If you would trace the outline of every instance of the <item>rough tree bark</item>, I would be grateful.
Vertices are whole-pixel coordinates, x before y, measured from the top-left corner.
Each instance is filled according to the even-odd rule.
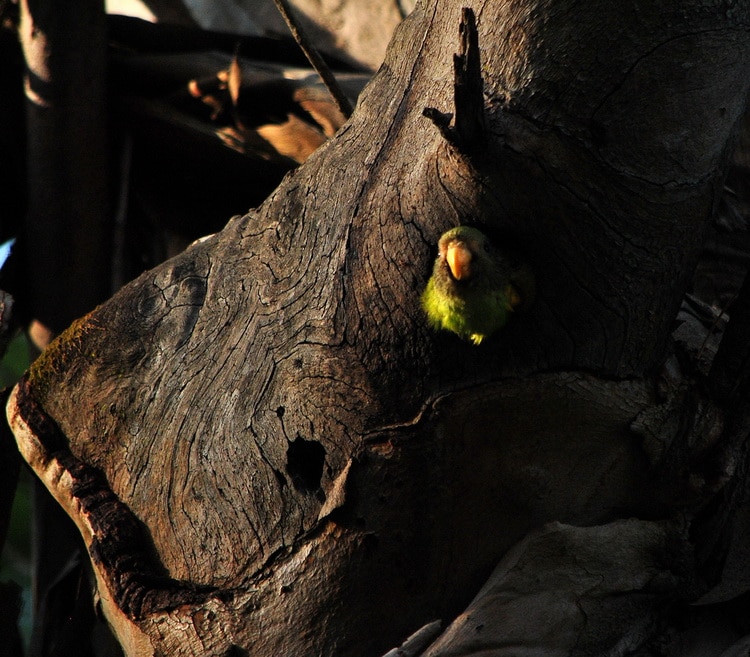
[[[728,478],[726,459],[713,478],[689,458],[726,438],[741,446],[744,426],[707,397],[671,352],[669,333],[718,199],[735,128],[746,104],[750,61],[750,7],[747,2],[615,3],[533,0],[471,2],[478,26],[479,59],[468,13],[463,17],[460,49],[455,35],[464,2],[425,0],[397,30],[384,65],[361,97],[354,115],[334,139],[284,182],[262,207],[133,282],[52,344],[15,390],[8,411],[20,450],[81,530],[97,577],[101,607],[128,655],[378,655],[436,617],[448,621],[465,608],[504,556],[471,608],[428,650],[429,655],[516,654],[523,648],[551,654],[601,654],[644,644],[665,607],[679,598],[691,600],[710,586],[694,562],[689,513]],[[539,293],[534,307],[481,347],[428,331],[418,303],[442,231],[467,221],[478,223],[504,244],[524,253],[536,272]],[[717,561],[711,548],[700,563]]]

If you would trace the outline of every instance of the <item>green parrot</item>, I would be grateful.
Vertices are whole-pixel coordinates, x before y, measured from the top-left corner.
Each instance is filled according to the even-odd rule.
[[[459,226],[444,233],[438,243],[438,256],[434,265],[433,272],[421,297],[421,304],[432,328],[451,331],[476,345],[504,326],[514,311],[525,309],[532,302],[534,291],[534,278],[529,268],[496,250],[480,230],[466,226]]]

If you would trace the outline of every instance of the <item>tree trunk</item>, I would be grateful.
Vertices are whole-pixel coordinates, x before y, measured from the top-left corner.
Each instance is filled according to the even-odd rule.
[[[693,465],[670,457],[720,437],[723,416],[669,357],[671,328],[720,194],[736,125],[746,105],[749,60],[748,3],[598,4],[536,0],[473,3],[478,38],[458,1],[423,1],[396,32],[384,65],[365,91],[351,120],[258,209],[133,282],[100,308],[73,324],[40,358],[14,392],[8,411],[21,452],[81,529],[92,558],[103,610],[128,655],[379,655],[437,617],[449,621],[470,602],[504,554],[515,544],[484,592],[516,604],[517,617],[545,617],[564,600],[558,631],[518,633],[518,646],[541,646],[557,654],[601,654],[626,640],[643,644],[659,611],[677,596],[698,595],[686,526],[665,521],[703,501],[710,487],[689,496]],[[538,293],[534,307],[480,347],[429,330],[418,304],[442,231],[465,222],[479,225],[500,244],[523,254],[536,273]],[[446,634],[428,654],[469,654],[480,630],[473,628],[469,638]],[[495,648],[508,622],[507,605],[486,605]],[[552,525],[521,539],[551,521],[577,526],[608,523],[596,531]],[[623,563],[603,557],[619,542]]]
[[[54,335],[63,330],[73,319],[90,310],[111,294],[109,227],[107,223],[110,207],[107,193],[106,92],[106,29],[103,3],[97,0],[76,3],[75,10],[64,11],[43,0],[24,0],[21,4],[20,34],[27,68],[25,77],[29,205],[20,241],[23,254],[26,312]]]

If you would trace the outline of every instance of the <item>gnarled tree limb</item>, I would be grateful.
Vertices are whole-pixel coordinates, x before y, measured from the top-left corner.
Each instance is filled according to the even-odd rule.
[[[141,277],[67,331],[30,370],[20,389],[60,430],[62,449],[102,474],[113,494],[144,526],[153,545],[153,561],[171,579],[215,591],[196,605],[152,607],[143,618],[126,612],[122,595],[103,599],[103,610],[132,654],[217,654],[245,650],[255,655],[379,655],[434,618],[451,618],[467,605],[503,554],[532,530],[552,521],[576,525],[607,524],[622,516],[670,517],[672,501],[656,495],[661,483],[632,421],[651,406],[670,408],[651,374],[665,354],[665,345],[722,178],[722,167],[748,92],[749,12],[706,12],[704,2],[604,6],[541,0],[475,3],[483,67],[486,152],[480,163],[451,148],[421,115],[424,106],[444,106],[454,93],[450,57],[460,3],[439,0],[421,4],[398,31],[386,63],[361,96],[358,109],[343,129],[285,181],[260,208]],[[429,330],[418,304],[441,232],[469,220],[526,252],[538,278],[539,298],[529,311],[480,348]],[[52,456],[40,437],[43,425],[17,393],[9,407],[19,441],[51,488],[67,495],[73,467],[46,470]],[[88,507],[71,501],[68,511],[86,525]],[[104,591],[111,575],[99,560]],[[667,421],[652,435],[672,435]]]

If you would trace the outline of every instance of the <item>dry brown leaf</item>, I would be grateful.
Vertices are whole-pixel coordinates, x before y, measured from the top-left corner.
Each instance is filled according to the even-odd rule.
[[[227,86],[232,102],[235,107],[237,106],[242,82],[242,69],[237,55],[235,55],[232,59],[227,76]]]
[[[304,162],[326,139],[322,133],[304,121],[295,116],[290,114],[284,124],[268,124],[257,128],[258,134],[269,142],[280,154],[288,157],[299,163]]]

